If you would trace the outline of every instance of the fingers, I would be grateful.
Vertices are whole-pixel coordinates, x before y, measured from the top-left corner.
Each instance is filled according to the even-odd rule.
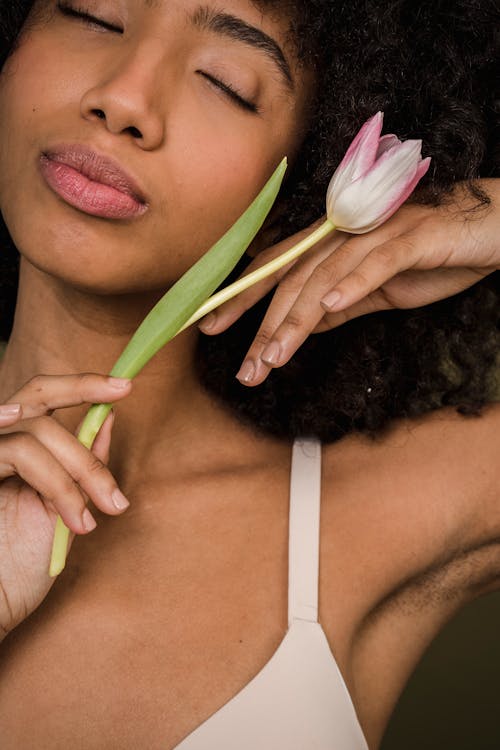
[[[58,423],[49,417],[40,417],[30,420],[23,420],[16,431],[15,426],[10,433],[4,429],[0,438],[1,453],[0,466],[0,479],[16,474],[42,495],[43,499],[50,503],[61,516],[66,526],[76,533],[86,533],[96,526],[91,522],[91,515],[86,506],[86,497],[90,498],[96,507],[107,514],[118,515],[130,505],[119,489],[116,482],[104,463],[108,456],[113,418],[109,414],[97,438],[97,455],[83,446]]]
[[[338,312],[325,314],[314,331],[314,333],[318,333],[325,332],[344,324],[352,319],[376,312],[393,308],[382,290],[377,290],[359,302],[350,307]]]
[[[0,405],[0,427],[6,427],[11,425],[17,422],[21,418],[22,414],[22,408],[20,404],[12,403]]]
[[[237,375],[238,380],[246,385],[258,386],[264,381],[272,367],[278,367],[286,362],[293,355],[292,346],[286,347],[286,343],[291,342],[290,329],[293,329],[298,348],[325,314],[318,304],[311,306],[307,309],[307,322],[294,317],[292,311],[296,300],[301,293],[301,288],[299,280],[295,286],[292,279],[287,282],[278,288],[249,350]],[[278,333],[283,330],[288,332],[288,339],[280,338]],[[317,314],[313,315],[314,308]]]
[[[423,213],[421,207],[419,224],[394,225],[399,230],[395,235],[389,236],[383,234],[369,233],[364,237],[371,243],[370,250],[358,264],[336,279],[332,279],[332,286],[320,302],[326,312],[345,310],[352,307],[404,274],[428,272],[425,276],[427,289],[432,289],[434,278],[441,293],[444,289],[440,282],[441,273],[447,274],[451,270],[465,269],[471,271],[473,251],[469,240],[459,239],[456,228],[438,218],[433,208]],[[413,300],[418,297],[418,291],[408,286],[408,296],[402,295],[396,306],[406,308],[428,304],[425,295],[414,304]],[[456,293],[451,290],[449,294],[435,294],[435,300]],[[410,212],[410,217],[413,221],[414,217]],[[485,268],[483,276],[488,272]]]
[[[398,274],[400,270],[417,263],[422,253],[408,239],[400,237],[386,241],[373,249],[373,239],[367,235],[347,240],[336,252],[332,253],[315,268],[281,324],[277,329],[260,356],[264,363],[273,367],[279,367],[289,360],[312,331],[316,329],[326,312],[338,312],[366,299],[368,311],[374,312],[374,304],[370,297],[389,279]],[[382,299],[377,301],[386,301],[382,293]]]
[[[241,383],[253,386],[261,384],[271,368],[281,366],[287,362],[312,331],[316,329],[325,314],[325,310],[320,306],[320,301],[331,287],[333,279],[341,278],[353,267],[360,263],[369,251],[370,246],[365,237],[359,237],[345,241],[345,234],[317,250],[313,250],[310,256],[306,256],[303,263],[293,268],[282,282],[275,295],[262,324],[237,376]]]
[[[31,486],[49,504],[60,514],[66,526],[76,533],[83,534],[95,528],[95,522],[85,506],[85,500],[77,484],[46,447],[41,444],[32,434],[19,432],[1,436],[0,441],[2,449],[0,463],[0,480],[16,474]]]
[[[403,309],[421,307],[458,293],[471,286],[485,276],[487,272],[479,272],[474,269],[437,268],[433,272],[413,270],[403,272],[359,301],[341,310],[325,314],[313,332],[318,333],[332,329],[363,315],[394,308]]]
[[[115,415],[113,410],[108,414],[97,435],[92,446],[92,451],[97,458],[105,464],[109,463],[109,456],[112,430],[113,428]],[[78,435],[79,429],[76,432]]]
[[[260,282],[255,284],[221,306],[201,320],[199,327],[202,332],[212,335],[217,334],[225,330],[270,291],[273,287],[277,285],[292,267],[301,263],[301,258],[286,265]],[[239,279],[258,269],[285,252],[311,233],[318,226],[324,222],[324,217],[306,229],[263,251],[251,262]]]
[[[80,405],[86,403],[110,403],[118,400],[129,394],[131,389],[131,381],[113,378],[104,375],[92,373],[85,373],[73,375],[39,375],[34,377],[12,396],[9,400],[22,405],[23,418],[31,418],[50,414],[56,409]]]
[[[403,271],[419,265],[425,254],[422,246],[417,243],[413,242],[410,234],[396,238],[377,246],[351,271],[332,278],[333,286],[321,299],[321,305],[326,312],[338,311],[354,305],[380,288],[383,284]]]
[[[64,465],[72,477],[85,492],[96,506],[105,513],[118,514],[128,507],[128,502],[122,495],[112,474],[101,459],[85,447],[61,425],[49,417],[42,417],[31,421],[27,420],[29,429],[51,452],[60,463]],[[101,438],[99,452],[106,457],[109,450],[110,429],[113,425],[108,423],[107,430]]]

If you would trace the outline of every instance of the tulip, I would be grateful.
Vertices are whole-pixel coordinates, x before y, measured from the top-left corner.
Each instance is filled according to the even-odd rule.
[[[326,200],[328,220],[339,230],[350,233],[359,234],[368,232],[385,222],[402,204],[413,191],[417,184],[429,168],[430,158],[421,159],[421,140],[400,141],[395,135],[390,134],[380,137],[383,120],[383,113],[379,112],[365,123],[351,144],[341,163],[335,172],[328,187]]]
[[[243,277],[211,297],[200,307],[186,323],[187,327],[233,297],[296,259],[315,244],[335,230],[356,234],[366,233],[385,222],[406,200],[429,168],[430,158],[421,159],[421,140],[400,141],[393,133],[380,137],[383,121],[383,113],[379,112],[364,124],[352,142],[342,161],[332,177],[327,190],[326,206],[327,220],[316,230],[292,248],[253,272]]]

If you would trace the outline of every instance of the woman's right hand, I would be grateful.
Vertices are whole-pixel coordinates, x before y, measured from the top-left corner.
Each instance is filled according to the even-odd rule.
[[[120,388],[118,380],[104,375],[86,373],[81,375],[35,376],[9,399],[9,404],[0,405],[0,640],[34,611],[45,598],[56,579],[48,575],[56,519],[59,514],[70,531],[69,548],[76,534],[85,534],[95,528],[95,522],[85,504],[89,498],[101,512],[115,515],[122,513],[128,505],[107,466],[113,419],[112,411],[102,426],[90,451],[50,415],[54,410],[89,403],[112,403],[129,394],[132,387],[129,380]],[[2,407],[20,404],[19,413],[8,412]]]

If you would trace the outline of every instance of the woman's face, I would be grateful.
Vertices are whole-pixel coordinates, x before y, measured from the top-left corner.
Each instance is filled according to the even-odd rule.
[[[19,251],[38,268],[81,289],[103,293],[160,290],[178,278],[238,218],[285,154],[292,158],[300,143],[311,80],[307,73],[298,70],[287,42],[288,20],[263,13],[247,0],[208,0],[202,7],[197,0],[66,0],[59,2],[45,0],[37,3],[14,54],[8,59],[0,78],[0,209]]]

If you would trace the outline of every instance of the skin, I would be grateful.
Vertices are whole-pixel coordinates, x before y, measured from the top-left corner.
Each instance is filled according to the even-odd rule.
[[[188,330],[157,355],[134,383],[112,390],[105,376],[147,310],[159,296],[240,214],[284,153],[295,153],[305,121],[307,74],[294,68],[296,92],[289,95],[261,52],[186,27],[184,15],[196,2],[143,5],[109,1],[83,7],[128,30],[124,37],[49,13],[29,29],[0,82],[0,206],[23,259],[15,326],[0,371],[0,404],[20,403],[20,413],[0,418],[0,510],[2,521],[2,589],[16,605],[0,655],[0,732],[5,750],[36,746],[87,748],[172,748],[251,680],[269,660],[286,632],[289,444],[259,434],[236,421],[202,391],[192,366],[197,330]],[[445,408],[418,420],[399,420],[375,443],[354,434],[323,450],[319,618],[347,683],[371,749],[376,748],[405,681],[435,633],[465,603],[495,587],[500,575],[497,436],[500,411],[491,404],[480,419],[466,419]],[[35,167],[40,150],[60,141],[82,141],[117,159],[141,184],[148,197],[149,211],[139,220],[125,222],[96,219],[65,205],[41,180]],[[331,264],[338,237],[296,266],[279,287],[283,318],[293,306],[290,277],[311,307],[290,347],[326,319],[320,301],[333,284],[310,258]],[[194,72],[213,55],[259,93],[259,116],[243,111]],[[496,202],[476,226],[475,255],[458,241],[463,265],[486,270],[499,265],[491,249],[491,221],[499,221]],[[46,569],[57,512],[79,538],[72,548],[66,569],[56,582],[47,580]],[[115,401],[115,420],[106,421],[91,454],[73,438],[90,402]],[[241,0],[229,0],[223,7],[276,38],[285,49],[286,25]],[[409,230],[407,208],[392,219],[391,240]],[[112,493],[118,486],[131,504],[125,513],[112,505]],[[88,498],[98,526],[86,533],[83,516]],[[382,228],[355,247],[377,247],[384,236]],[[387,285],[382,270],[372,267],[369,284]],[[425,247],[425,237],[412,213],[416,246]],[[442,228],[457,225],[444,213],[438,217]]]

